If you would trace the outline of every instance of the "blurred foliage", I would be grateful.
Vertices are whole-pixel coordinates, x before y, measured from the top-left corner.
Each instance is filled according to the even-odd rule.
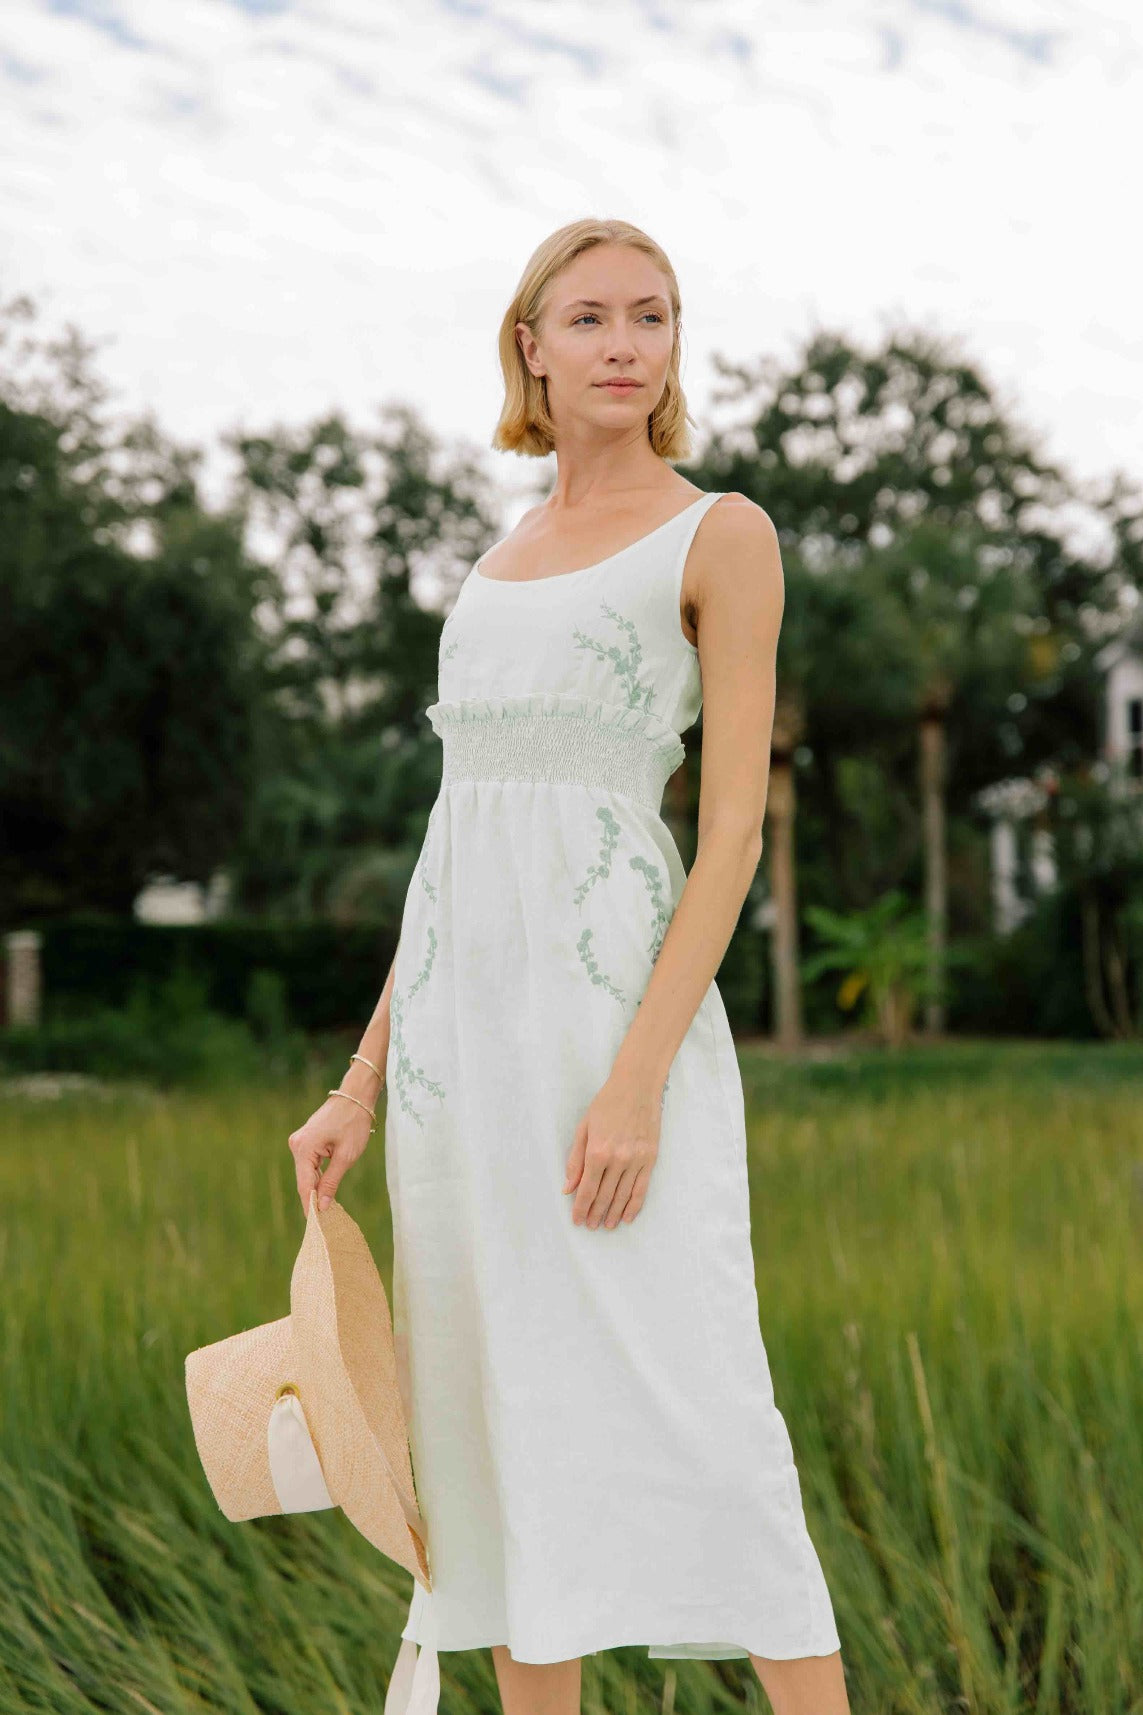
[[[203,883],[224,872],[236,918],[394,926],[439,781],[439,746],[423,714],[434,697],[440,628],[467,569],[500,530],[491,481],[473,450],[443,448],[406,405],[390,405],[368,431],[333,413],[307,424],[225,435],[230,471],[223,503],[209,507],[202,491],[200,450],[175,444],[149,417],[117,417],[81,335],[39,336],[30,300],[0,304],[0,646],[0,921],[11,927],[97,910],[127,916],[142,886],[160,876]],[[950,935],[982,942],[990,930],[987,824],[973,797],[983,785],[1047,768],[1079,777],[1098,749],[1102,690],[1094,652],[1126,626],[1143,583],[1143,495],[1124,475],[1081,486],[1047,458],[975,364],[951,342],[899,331],[871,349],[824,329],[790,359],[716,365],[726,384],[714,403],[719,420],[685,474],[702,487],[741,492],[765,507],[781,539],[787,599],[779,651],[779,693],[796,707],[798,900],[838,913],[861,911],[896,888],[919,899],[924,859],[917,771],[918,721],[937,710],[946,728]],[[1133,1016],[1139,884],[1127,873],[1079,896],[1097,1029],[1122,1032]],[[719,975],[737,1029],[765,1028],[770,997],[766,936],[754,920],[766,901],[765,861]],[[669,814],[694,823],[701,722]],[[811,991],[807,1019],[828,1020]]]

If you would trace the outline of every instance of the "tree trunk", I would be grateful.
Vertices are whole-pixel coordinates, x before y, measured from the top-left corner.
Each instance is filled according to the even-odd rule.
[[[944,788],[946,737],[944,710],[929,706],[922,714],[920,726],[920,769],[923,812],[925,879],[929,979],[935,990],[926,1000],[925,1021],[928,1032],[938,1034],[944,1031],[946,1015],[944,985],[948,898]]]
[[[770,880],[774,911],[771,940],[775,1038],[779,1046],[790,1051],[801,1046],[802,1034],[797,925],[796,872],[794,845],[795,790],[792,763],[788,755],[772,757],[767,798],[766,821],[766,843],[770,856]]]

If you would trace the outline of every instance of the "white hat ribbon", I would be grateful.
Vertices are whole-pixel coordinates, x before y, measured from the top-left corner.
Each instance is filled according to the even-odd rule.
[[[329,1509],[336,1505],[329,1493],[300,1399],[295,1389],[287,1385],[279,1394],[269,1416],[267,1430],[268,1457],[271,1477],[277,1499],[284,1513],[298,1513]]]
[[[329,1495],[301,1402],[295,1390],[288,1387],[282,1389],[270,1413],[267,1431],[269,1464],[275,1493],[284,1513],[297,1513],[329,1509],[336,1504]],[[436,1617],[431,1596],[426,1597],[424,1607],[426,1637],[419,1650],[414,1639],[403,1639],[390,1678],[383,1715],[438,1715],[440,1685]]]
[[[440,1689],[437,1621],[432,1594],[425,1594],[422,1610],[425,1624],[425,1635],[419,1649],[414,1639],[404,1638],[394,1663],[382,1715],[437,1715]]]

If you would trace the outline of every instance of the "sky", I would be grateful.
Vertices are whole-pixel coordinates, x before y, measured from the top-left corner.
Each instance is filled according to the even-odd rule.
[[[684,388],[700,429],[726,419],[712,357],[747,363],[766,353],[791,359],[816,326],[874,342],[895,328],[921,328],[956,339],[1043,447],[1082,479],[1143,472],[1143,364],[1135,242],[1143,123],[1143,16],[1131,0],[766,0],[322,0],[5,0],[0,15],[0,298],[31,294],[41,334],[74,323],[97,347],[95,363],[124,413],[151,408],[166,431],[207,450],[207,496],[221,492],[221,432],[303,424],[333,408],[369,429],[383,405],[411,404],[437,436],[475,453],[503,498],[506,528],[552,466],[490,449],[502,393],[495,339],[501,317],[529,254],[552,229],[587,214],[625,218],[648,230],[672,258],[683,296]]]

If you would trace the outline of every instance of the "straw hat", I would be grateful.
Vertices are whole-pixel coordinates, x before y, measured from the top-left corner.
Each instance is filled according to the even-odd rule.
[[[315,1186],[290,1288],[290,1314],[189,1353],[185,1361],[186,1388],[198,1453],[218,1504],[229,1521],[339,1507],[362,1534],[431,1592],[426,1528],[416,1497],[389,1307],[381,1279],[361,1230],[335,1199],[319,1213]]]

